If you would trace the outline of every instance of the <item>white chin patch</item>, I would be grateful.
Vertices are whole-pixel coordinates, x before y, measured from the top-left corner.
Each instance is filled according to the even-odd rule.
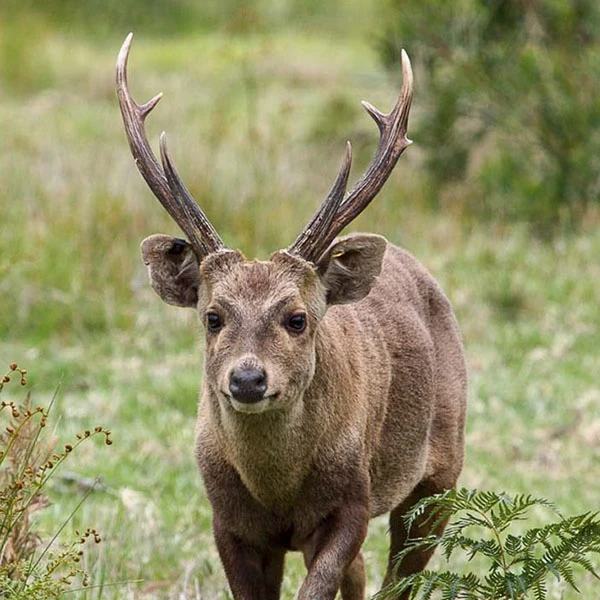
[[[232,407],[237,411],[242,413],[251,414],[258,414],[264,412],[269,409],[270,405],[270,398],[265,398],[257,402],[249,403],[240,402],[230,397],[229,400]]]

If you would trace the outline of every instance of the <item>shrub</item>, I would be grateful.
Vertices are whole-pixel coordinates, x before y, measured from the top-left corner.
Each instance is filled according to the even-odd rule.
[[[395,0],[391,3],[393,14],[391,30],[381,41],[381,54],[386,64],[397,64],[398,46],[405,46],[418,64],[418,99],[426,111],[412,134],[426,154],[427,171],[432,182],[433,198],[464,203],[470,211],[484,217],[528,220],[540,231],[565,221],[571,223],[600,197],[600,5],[592,0],[557,0],[494,2],[487,0],[463,0],[451,3],[438,0],[427,3]]]
[[[73,540],[57,550],[53,550],[54,543],[75,512],[70,514],[50,541],[43,541],[32,528],[32,515],[49,504],[46,490],[49,480],[63,463],[68,460],[80,444],[93,437],[102,436],[107,445],[111,444],[110,431],[100,426],[77,435],[72,444],[66,444],[60,449],[56,449],[56,440],[50,440],[44,435],[51,408],[33,407],[28,393],[22,407],[13,401],[0,400],[0,416],[2,427],[0,434],[0,597],[15,600],[47,600],[61,597],[67,591],[72,591],[72,582],[79,580],[82,586],[87,586],[89,575],[80,565],[84,544],[89,540],[99,543],[101,539],[97,531],[90,528],[81,533],[76,531]],[[0,380],[0,393],[4,392],[4,387],[16,378],[23,386],[27,385],[26,371],[13,363],[7,373]]]

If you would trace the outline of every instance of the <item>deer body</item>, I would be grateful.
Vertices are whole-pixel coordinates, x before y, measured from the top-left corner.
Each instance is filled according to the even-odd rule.
[[[381,143],[373,165],[346,198],[345,189],[350,167],[350,148],[333,188],[319,210],[291,247],[273,254],[268,261],[247,261],[240,252],[228,249],[180,181],[161,138],[162,169],[150,151],[143,129],[143,121],[160,97],[138,106],[127,91],[126,67],[131,37],[127,38],[117,62],[117,89],[132,152],[145,179],[191,241],[156,234],[143,241],[142,254],[153,287],[167,303],[196,308],[206,331],[204,378],[198,414],[196,454],[213,512],[214,537],[235,600],[278,600],[287,550],[302,551],[308,574],[298,593],[298,600],[333,600],[340,589],[343,600],[363,600],[365,592],[364,562],[360,550],[371,517],[390,512],[391,547],[385,584],[395,579],[394,562],[407,537],[401,517],[418,499],[453,487],[462,468],[466,393],[465,363],[458,327],[448,301],[435,281],[413,257],[374,234],[357,234],[334,240],[336,234],[373,199],[408,143],[405,134],[412,93],[412,76],[407,56],[403,58],[404,85],[399,101],[389,116],[365,105],[381,130]],[[431,553],[413,551],[397,568],[404,575],[423,569]],[[425,515],[412,534],[425,535],[431,530]]]

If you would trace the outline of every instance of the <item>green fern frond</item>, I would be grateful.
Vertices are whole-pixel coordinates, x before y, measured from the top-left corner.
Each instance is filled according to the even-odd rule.
[[[411,600],[431,600],[436,592],[441,593],[442,600],[524,600],[532,597],[536,600],[547,600],[547,578],[551,575],[577,591],[574,567],[578,566],[600,579],[597,569],[589,558],[590,554],[600,554],[600,521],[596,512],[564,518],[550,501],[530,495],[518,495],[511,497],[504,493],[463,489],[450,491],[421,501],[404,517],[409,530],[418,518],[422,526],[423,520],[434,526],[451,517],[455,517],[442,535],[409,540],[407,547],[398,557],[398,564],[410,551],[441,548],[447,560],[457,551],[462,551],[469,562],[476,556],[481,556],[488,566],[487,574],[481,578],[472,572],[460,574],[447,571],[439,573],[425,571],[400,580],[378,595],[377,599],[395,598],[404,591],[411,590]],[[512,525],[527,519],[530,510],[538,505],[553,513],[558,520],[540,527],[532,528],[520,534],[509,531]]]
[[[511,498],[504,494],[499,495],[497,504],[489,511],[489,515],[494,527],[497,531],[502,532],[513,523],[524,518],[527,511],[534,506],[544,506],[556,513],[556,508],[552,503],[542,498],[536,498],[530,495],[522,495]]]
[[[534,582],[533,586],[534,596],[535,600],[545,600],[547,596],[547,590],[545,580],[539,580]]]

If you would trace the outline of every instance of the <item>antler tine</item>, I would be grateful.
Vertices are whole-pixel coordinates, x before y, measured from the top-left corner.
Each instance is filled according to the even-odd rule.
[[[310,261],[316,261],[324,251],[318,241],[325,236],[345,196],[352,160],[352,151],[350,142],[347,141],[345,157],[335,182],[327,196],[308,224],[288,249],[288,252],[301,256]]]
[[[165,148],[163,163],[170,166],[170,178],[165,175],[149,144],[145,130],[145,119],[163,96],[159,94],[143,105],[139,105],[132,97],[128,89],[127,64],[133,35],[131,32],[125,40],[118,55],[116,67],[116,82],[117,94],[129,145],[137,167],[153,193],[188,238],[193,249],[199,260],[211,253],[224,248],[224,243],[193,198],[186,189],[172,165]]]
[[[370,165],[364,175],[354,186],[343,203],[338,208],[327,230],[322,232],[322,236],[311,236],[311,241],[303,241],[302,252],[295,252],[310,261],[316,262],[338,234],[365,209],[386,182],[402,153],[412,142],[406,137],[409,114],[413,97],[413,76],[410,61],[406,52],[402,50],[402,63],[403,81],[402,88],[395,106],[389,114],[383,114],[367,102],[361,103],[376,123],[380,132],[380,139],[377,151]]]
[[[187,223],[190,223],[193,227],[194,232],[200,233],[196,242],[201,249],[201,254],[205,256],[213,252],[223,249],[224,245],[219,235],[201,210],[193,210],[197,205],[195,201],[181,180],[176,170],[168,153],[166,142],[166,135],[163,131],[160,137],[160,150],[163,167],[170,189],[181,207]]]

